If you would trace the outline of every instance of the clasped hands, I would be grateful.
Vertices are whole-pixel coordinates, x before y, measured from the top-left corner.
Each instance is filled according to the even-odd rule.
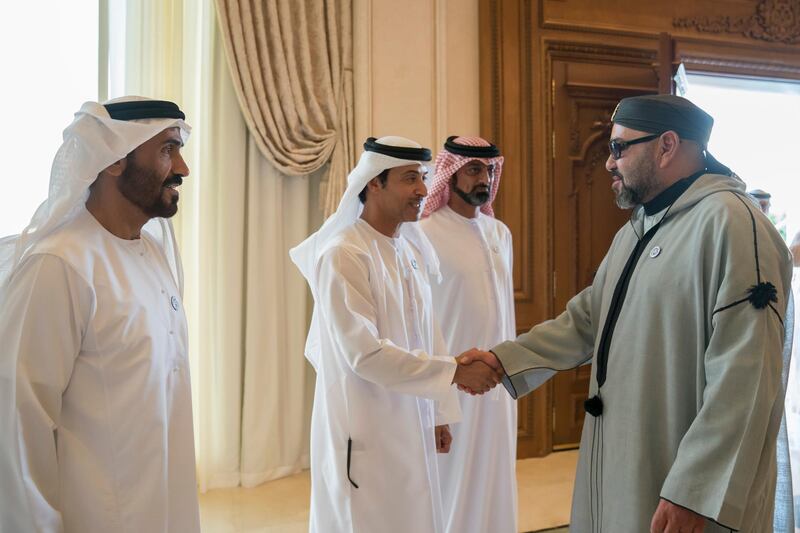
[[[501,364],[493,353],[476,349],[471,349],[456,357],[458,365],[453,380],[460,390],[473,395],[482,394],[494,388],[501,380],[504,374]]]

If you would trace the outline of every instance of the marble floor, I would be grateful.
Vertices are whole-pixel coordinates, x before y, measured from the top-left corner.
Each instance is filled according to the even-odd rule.
[[[256,488],[246,489],[241,488],[214,490],[200,495],[201,520],[203,533],[306,533],[307,528],[310,481],[308,471],[299,474],[264,484]],[[546,457],[521,460],[517,462],[519,501],[519,523],[520,531],[526,532],[563,526],[568,523],[574,474],[577,461],[577,451],[556,452]]]

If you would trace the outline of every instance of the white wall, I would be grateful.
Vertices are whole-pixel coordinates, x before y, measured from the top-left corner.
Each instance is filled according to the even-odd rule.
[[[436,153],[448,135],[477,135],[479,131],[479,73],[478,0],[354,0],[354,55],[356,152],[360,154],[362,141],[369,136],[400,135],[416,140]]]

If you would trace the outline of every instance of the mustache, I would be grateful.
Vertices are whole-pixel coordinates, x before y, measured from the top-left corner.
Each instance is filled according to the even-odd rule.
[[[611,175],[616,177],[620,179],[621,181],[623,178],[623,177],[619,172],[619,171],[615,169],[610,172]]]
[[[174,174],[176,175],[171,176],[164,181],[162,185],[162,186],[166,187],[175,184],[180,186],[183,182],[183,177],[180,175]]]

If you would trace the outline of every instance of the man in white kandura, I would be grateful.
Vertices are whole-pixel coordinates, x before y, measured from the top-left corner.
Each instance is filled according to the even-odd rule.
[[[54,160],[48,196],[22,234],[0,240],[0,518],[0,531],[6,533],[200,532],[196,487],[186,322],[181,302],[182,274],[170,218],[177,212],[178,186],[190,171],[179,153],[191,130],[177,104],[130,96],[102,104],[87,101],[77,113]]]
[[[434,314],[440,325],[449,353],[461,353],[472,347],[487,348],[515,338],[515,321],[512,270],[512,237],[506,225],[494,218],[492,203],[497,193],[504,160],[497,147],[478,137],[449,137],[436,158],[435,175],[420,224],[436,251],[440,261],[441,281],[432,285]],[[498,389],[479,398],[459,392],[462,421],[450,427],[454,442],[450,453],[438,457],[447,531],[453,533],[517,533],[516,446],[517,411],[516,402]]]
[[[446,425],[460,418],[454,383],[485,393],[499,381],[495,370],[485,365],[460,365],[448,354],[433,316],[430,282],[440,276],[435,252],[417,224],[427,190],[425,182],[430,151],[412,141],[399,137],[368,138],[358,164],[348,178],[348,185],[337,210],[317,232],[291,251],[291,257],[308,282],[316,302],[305,353],[317,372],[311,441],[311,491],[310,532],[442,533],[444,529],[436,451],[447,452],[451,439]]]

